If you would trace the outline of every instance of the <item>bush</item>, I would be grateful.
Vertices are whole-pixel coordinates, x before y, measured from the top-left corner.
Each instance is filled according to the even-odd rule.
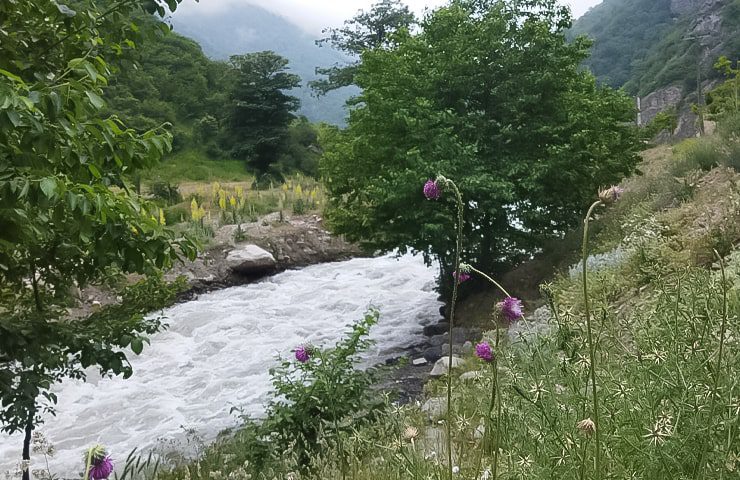
[[[152,196],[156,199],[164,201],[168,205],[172,205],[183,201],[179,191],[179,186],[168,181],[159,181],[156,181],[151,184],[149,189]]]
[[[338,436],[375,417],[385,403],[371,393],[369,389],[375,379],[375,369],[363,370],[356,368],[359,354],[367,350],[372,343],[368,338],[370,328],[377,323],[379,315],[378,310],[369,310],[363,319],[354,324],[346,337],[333,348],[322,350],[317,347],[306,346],[309,356],[308,361],[286,360],[270,371],[274,385],[273,398],[268,407],[268,415],[262,427],[273,436],[279,449],[290,447],[301,453],[303,462],[308,459],[308,454],[316,451],[320,434],[334,441],[339,441]]]
[[[683,142],[676,147],[675,153],[678,160],[671,166],[671,175],[680,177],[692,170],[701,169],[699,170],[708,171],[720,164],[723,156],[719,147],[713,139],[692,139]]]

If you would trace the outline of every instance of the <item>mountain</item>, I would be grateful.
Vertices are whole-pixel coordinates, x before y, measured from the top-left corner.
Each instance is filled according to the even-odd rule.
[[[695,118],[690,105],[697,102],[697,75],[705,91],[718,82],[720,76],[713,68],[714,63],[721,54],[736,60],[740,49],[740,0],[605,0],[594,7],[575,22],[570,32],[571,36],[586,35],[594,41],[591,56],[585,63],[602,83],[624,88],[627,92],[640,98],[642,123],[647,123],[660,111],[674,109],[680,114],[678,133],[684,137],[695,133]]]
[[[342,64],[349,61],[348,57],[328,47],[319,47],[315,45],[314,38],[286,19],[257,6],[245,5],[222,12],[206,13],[202,15],[188,14],[176,14],[170,19],[175,31],[198,42],[209,57],[220,60],[227,60],[232,55],[258,51],[271,50],[288,59],[290,70],[302,78],[302,87],[292,94],[301,99],[301,108],[299,113],[316,122],[320,121],[343,126],[346,116],[345,103],[348,98],[358,92],[356,88],[345,88],[317,98],[308,86],[308,82],[316,78],[315,68],[319,66],[328,66],[338,63]]]

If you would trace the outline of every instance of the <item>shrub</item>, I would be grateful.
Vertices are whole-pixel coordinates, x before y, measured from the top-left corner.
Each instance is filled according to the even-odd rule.
[[[693,139],[683,142],[677,146],[675,152],[678,160],[671,166],[671,173],[673,176],[680,177],[692,170],[698,169],[707,171],[719,165],[722,160],[722,154],[720,149],[716,142],[710,139]]]
[[[182,197],[179,191],[179,186],[168,181],[163,181],[156,181],[151,184],[149,189],[152,196],[156,199],[164,201],[168,205],[176,204],[182,201]]]
[[[296,352],[296,360],[286,360],[270,371],[273,381],[273,398],[268,407],[268,416],[261,428],[273,435],[278,448],[291,447],[302,454],[304,463],[308,458],[307,454],[316,451],[320,434],[336,442],[341,441],[339,436],[350,431],[356,426],[374,418],[384,404],[369,389],[375,378],[375,369],[362,370],[357,368],[358,355],[368,349],[372,343],[368,338],[370,328],[378,322],[379,311],[371,309],[364,318],[353,325],[347,336],[332,348],[323,350],[313,346],[300,347]],[[301,350],[309,356],[307,360],[300,355]]]

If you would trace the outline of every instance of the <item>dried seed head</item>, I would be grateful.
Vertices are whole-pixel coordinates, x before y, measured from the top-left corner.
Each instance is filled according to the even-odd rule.
[[[581,432],[587,436],[592,435],[596,430],[596,426],[592,419],[587,418],[577,423],[577,427]]]

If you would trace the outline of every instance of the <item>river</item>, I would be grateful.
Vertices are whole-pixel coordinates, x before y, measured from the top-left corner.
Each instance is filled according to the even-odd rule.
[[[370,335],[377,342],[368,356],[368,361],[381,362],[423,339],[422,326],[438,320],[440,303],[434,290],[436,268],[426,268],[421,258],[408,255],[398,258],[392,255],[316,265],[271,276],[259,282],[202,295],[195,300],[176,305],[163,312],[170,329],[153,336],[151,344],[140,356],[129,355],[135,373],[130,379],[104,378],[91,371],[86,382],[68,381],[54,389],[59,398],[56,417],[47,418],[40,430],[55,445],[56,453],[51,462],[51,472],[63,477],[76,477],[84,468],[81,461],[85,448],[96,443],[104,444],[120,464],[134,447],[145,451],[186,444],[185,429],[191,429],[206,441],[212,440],[221,430],[238,424],[231,407],[241,407],[244,413],[257,417],[263,413],[270,387],[269,368],[276,364],[278,355],[287,356],[298,344],[333,345],[352,322],[362,317],[369,305],[380,309],[381,319]],[[13,470],[21,457],[21,435],[0,436],[0,478],[6,470]],[[43,458],[32,458],[32,469],[44,466]]]

